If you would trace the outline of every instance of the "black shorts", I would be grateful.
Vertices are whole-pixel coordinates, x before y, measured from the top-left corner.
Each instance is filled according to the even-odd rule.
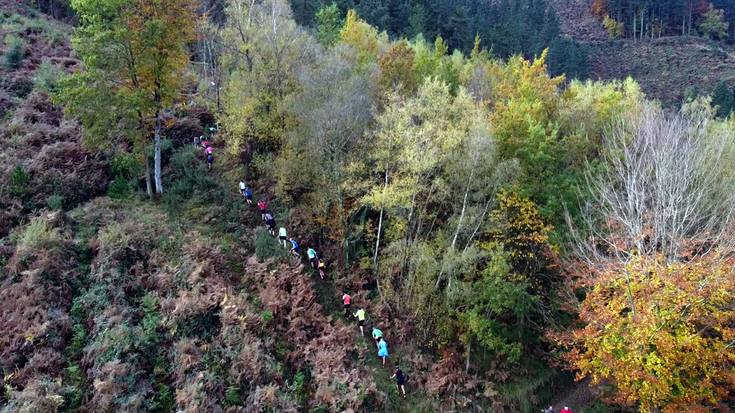
[[[351,304],[349,303],[345,304],[344,305],[344,309],[349,309],[351,306]]]
[[[405,384],[406,380],[405,381],[405,377],[400,379],[396,378],[396,381],[397,385],[401,386]]]
[[[359,326],[363,326],[365,322],[365,320],[358,320],[358,324]]]
[[[279,236],[279,239],[283,241],[286,241],[287,239],[287,237],[283,236]]]
[[[246,195],[246,190],[244,189],[242,189],[241,192],[245,197]]]

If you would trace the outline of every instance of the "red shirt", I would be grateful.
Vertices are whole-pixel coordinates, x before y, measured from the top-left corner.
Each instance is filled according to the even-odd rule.
[[[563,408],[561,411],[560,409],[560,413],[572,413],[572,410],[568,408]]]
[[[266,203],[262,200],[258,202],[258,206],[260,210],[265,210],[266,208]]]
[[[346,294],[344,294],[342,298],[345,305],[350,304],[351,299],[350,295]]]

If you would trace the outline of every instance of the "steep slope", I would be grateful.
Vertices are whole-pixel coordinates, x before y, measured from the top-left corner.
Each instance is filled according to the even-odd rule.
[[[591,12],[592,0],[549,0],[559,17],[563,32],[569,36],[585,44],[589,50],[590,78],[603,80],[622,79],[630,76],[639,82],[644,92],[650,97],[659,100],[668,107],[677,107],[683,100],[687,92],[694,91],[705,94],[711,93],[719,79],[735,85],[735,49],[722,43],[715,43],[699,37],[670,37],[634,41],[629,39],[611,40],[599,21]]]
[[[604,41],[608,39],[608,35],[596,17],[591,13],[590,8],[592,0],[549,0],[550,4],[554,9],[559,18],[561,28],[563,33],[581,42],[587,42]]]
[[[722,80],[730,84],[735,84],[735,50],[697,38],[685,38],[672,37],[659,39],[633,42],[628,40],[600,42],[591,45],[590,61],[591,71],[598,80],[620,79],[631,76],[641,84],[643,90],[649,97],[658,99],[667,106],[676,107],[681,103],[688,91],[695,91],[706,94],[711,92],[718,81]]]

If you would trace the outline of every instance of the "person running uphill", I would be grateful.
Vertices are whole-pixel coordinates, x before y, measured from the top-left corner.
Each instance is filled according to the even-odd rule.
[[[388,345],[386,341],[385,341],[383,337],[381,337],[378,343],[378,356],[382,358],[383,366],[385,366],[386,359],[389,355],[388,350]]]
[[[247,187],[244,181],[242,179],[239,183],[239,189],[244,198],[245,198],[246,194],[246,189]]]
[[[291,246],[292,246],[290,252],[293,255],[299,258],[301,258],[300,251],[300,247],[296,240],[292,238],[289,239]]]
[[[315,250],[311,247],[310,246],[307,250],[307,255],[310,263],[314,269],[317,269],[316,262],[317,258],[317,254]]]
[[[395,379],[398,390],[401,391],[404,398],[406,397],[405,384],[406,380],[406,376],[400,368],[400,367],[396,366],[395,370],[392,376],[391,375],[391,379]]]
[[[273,236],[275,236],[275,229],[276,223],[273,217],[270,213],[266,213],[265,216],[265,222],[269,233]]]
[[[322,259],[318,258],[317,261],[318,273],[319,271],[320,279],[322,279],[323,280],[325,275],[326,265],[324,261]]]
[[[364,335],[364,331],[363,328],[366,317],[366,313],[364,309],[360,308],[354,313],[354,317],[356,317],[358,321],[358,323],[361,333],[361,335]]]
[[[284,248],[287,248],[287,232],[285,228],[286,227],[280,227],[279,232],[279,243],[282,244]]]
[[[375,341],[376,345],[376,347],[381,339],[382,339],[383,335],[382,331],[376,326],[374,326],[372,330],[372,336]]]
[[[261,218],[264,222],[265,221],[265,217],[267,210],[267,205],[265,201],[265,200],[262,199],[258,201],[258,207],[261,213]]]
[[[344,313],[347,317],[350,311],[351,301],[351,296],[345,292],[342,297],[343,304],[344,308]]]
[[[213,157],[213,148],[210,146],[209,145],[206,149],[208,168],[210,170],[211,170],[214,158]]]
[[[246,187],[243,193],[248,204],[248,205],[252,205],[253,201],[252,199],[253,197],[253,193],[251,188],[247,187]]]

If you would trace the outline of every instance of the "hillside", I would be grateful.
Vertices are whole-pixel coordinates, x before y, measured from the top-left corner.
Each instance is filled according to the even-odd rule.
[[[555,412],[602,413],[729,411],[735,408],[732,346],[735,338],[735,172],[735,119],[717,118],[705,101],[695,100],[680,112],[663,110],[651,97],[676,107],[693,84],[703,91],[719,80],[733,81],[734,55],[702,40],[665,38],[649,42],[607,41],[582,0],[551,0],[562,18],[561,29],[589,46],[594,82],[566,82],[553,67],[579,68],[578,44],[559,34],[559,21],[539,0],[458,1],[342,0],[329,6],[307,0],[120,0],[30,1],[0,0],[0,180],[0,329],[0,413],[148,412],[152,413],[501,412],[533,413],[550,406]],[[476,41],[468,27],[481,27],[497,49]],[[390,33],[431,33],[404,39],[385,34]],[[479,10],[499,12],[491,16],[472,16]],[[545,41],[556,46],[543,54]]]
[[[718,81],[722,80],[729,84],[735,84],[735,49],[712,43],[700,38],[687,38],[671,37],[644,41],[609,41],[590,44],[590,57],[591,71],[597,79],[607,80],[620,79],[631,76],[640,83],[643,91],[649,96],[661,100],[667,107],[677,107],[684,99],[687,92],[706,94],[711,93]]]
[[[735,48],[720,42],[713,42],[698,36],[686,37],[677,36],[640,40],[623,39],[619,40],[610,40],[601,23],[590,11],[593,0],[555,0],[550,2],[559,16],[563,33],[585,44],[589,50],[590,78],[604,80],[623,79],[630,76],[640,83],[643,91],[649,96],[659,100],[668,107],[677,107],[683,102],[686,93],[707,94],[712,92],[717,82],[721,80],[731,85],[735,85]]]

